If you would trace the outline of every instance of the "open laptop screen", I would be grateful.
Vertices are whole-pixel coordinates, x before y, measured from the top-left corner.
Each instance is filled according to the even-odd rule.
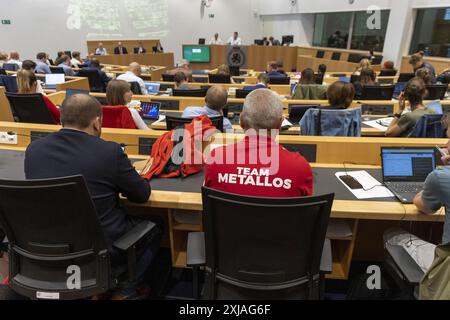
[[[141,102],[142,117],[145,119],[150,119],[157,120],[159,119],[159,115],[161,104],[162,103],[156,102]]]
[[[425,181],[427,177],[436,167],[435,152],[433,148],[382,148],[382,155],[383,177],[384,182],[399,182],[408,181],[421,182]]]
[[[145,86],[149,94],[158,94],[160,89],[160,84],[158,83],[145,83]]]

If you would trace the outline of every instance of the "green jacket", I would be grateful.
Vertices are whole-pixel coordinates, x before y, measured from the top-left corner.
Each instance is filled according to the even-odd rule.
[[[326,100],[327,96],[326,98],[327,86],[325,85],[297,85],[295,88],[294,93],[292,97],[292,99],[301,100]]]
[[[450,300],[450,242],[449,244],[440,246],[437,247],[435,253],[435,259],[429,271],[425,275],[420,284],[420,300]]]

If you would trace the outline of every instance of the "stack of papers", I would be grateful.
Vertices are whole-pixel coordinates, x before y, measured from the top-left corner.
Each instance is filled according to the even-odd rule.
[[[378,181],[374,178],[366,171],[353,171],[351,172],[337,172],[336,176],[347,189],[358,199],[388,198],[395,196],[392,193]],[[346,175],[350,175],[362,185],[364,189],[352,189],[339,178]]]
[[[394,118],[390,117],[391,118],[385,118],[376,120],[366,121],[362,123],[364,124],[384,132],[387,131],[388,128]]]

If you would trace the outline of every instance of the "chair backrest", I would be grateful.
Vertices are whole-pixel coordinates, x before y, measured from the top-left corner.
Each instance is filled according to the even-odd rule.
[[[18,90],[17,82],[17,78],[13,76],[5,75],[0,75],[0,86],[4,86],[6,88],[6,92],[12,93],[16,93]]]
[[[174,78],[175,76],[171,74],[162,74],[162,78],[164,82],[174,82],[175,80]]]
[[[269,77],[270,81],[269,83],[273,85],[289,85],[291,80],[290,77]]]
[[[207,91],[207,89],[197,89],[185,90],[173,89],[173,96],[195,97],[206,97]]]
[[[130,129],[137,129],[134,121],[130,111],[126,106],[105,106],[101,108],[103,112],[102,122],[103,122],[102,126],[105,128]]]
[[[371,86],[365,85],[367,86],[363,86],[363,88],[361,96],[361,100],[392,100],[393,94],[394,94],[395,86],[391,85],[387,86]]]
[[[361,137],[361,124],[362,112],[361,108],[354,108],[339,110],[321,108],[319,109],[308,109],[300,122],[301,134],[303,136],[333,136],[356,137]]]
[[[8,238],[9,244],[10,274],[10,286],[14,291],[23,296],[34,299],[83,299],[107,291],[111,286],[110,265],[107,247],[103,233],[98,220],[96,210],[82,176],[69,177],[48,180],[10,181],[0,180],[0,223]],[[69,289],[67,285],[69,277],[74,271],[73,266],[79,268],[81,279],[81,289]]]
[[[50,71],[51,69],[52,74],[65,74],[64,68],[60,67],[52,66],[50,66]]]
[[[8,98],[12,112],[16,122],[25,123],[48,124],[55,124],[55,121],[44,100],[42,94],[18,94],[6,93],[6,97]]]
[[[239,77],[241,74],[240,67],[238,66],[230,66],[232,65],[229,66],[230,74],[233,77]]]
[[[325,52],[324,50],[318,50],[316,54],[316,58],[324,58]]]
[[[341,57],[341,53],[339,52],[333,52],[332,55],[331,59],[334,60],[339,61]]]
[[[169,131],[180,128],[184,128],[184,125],[192,123],[194,119],[190,118],[183,118],[170,116],[166,115],[166,119],[167,129]],[[217,117],[210,117],[210,119],[214,127],[218,130],[222,132],[224,131],[223,124],[223,116],[219,116]]]
[[[349,54],[348,58],[348,62],[355,63],[360,63],[360,62],[363,58],[364,57],[360,54],[350,53],[352,54]]]
[[[398,71],[394,69],[382,69],[380,72],[379,76],[382,77],[387,77],[392,76],[392,77],[396,76],[396,75]]]
[[[209,74],[209,83],[214,83],[227,84],[231,83],[231,77],[230,75],[216,74]]]
[[[84,77],[88,78],[91,93],[92,92],[104,92],[105,88],[100,76],[98,70],[92,70],[80,69],[77,75],[80,77]]]
[[[317,75],[316,73],[315,83],[319,85],[322,85],[324,80],[325,74],[323,73],[318,73]]]
[[[334,196],[333,194],[315,197],[282,199],[246,197],[203,188],[203,226],[205,233],[206,255],[207,268],[213,278],[207,291],[211,294],[207,299],[317,299],[317,293],[314,289],[314,279],[317,279],[320,271],[320,262]]]
[[[131,87],[131,92],[132,90],[133,94],[138,95],[142,95],[142,90],[140,84],[137,82],[129,82]]]
[[[289,115],[289,121],[294,124],[298,124],[305,114],[309,109],[315,109],[320,108],[320,105],[289,105],[288,109]]]
[[[375,56],[374,57],[371,62],[373,66],[374,65],[379,65],[381,64],[383,60],[383,56],[377,55]]]
[[[6,77],[7,73],[6,70],[2,68],[0,68],[0,75],[5,75]]]
[[[4,63],[3,65],[3,69],[7,70],[8,71],[18,71],[20,69],[19,65],[18,65],[14,63]]]
[[[426,88],[428,92],[428,93],[425,99],[428,100],[443,100],[448,89],[448,84],[443,84],[439,85],[427,85]]]
[[[399,77],[397,81],[397,82],[402,83],[406,83],[408,82],[415,77],[415,73],[400,73]]]
[[[236,98],[239,99],[244,99],[253,91],[251,90],[246,90],[240,89],[236,89]]]
[[[414,128],[408,136],[408,137],[413,138],[446,138],[446,130],[443,125],[442,121],[443,115],[431,114],[429,115],[425,115],[420,118],[417,122]]]

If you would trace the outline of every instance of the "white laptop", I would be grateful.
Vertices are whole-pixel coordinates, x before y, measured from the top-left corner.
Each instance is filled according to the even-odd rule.
[[[65,74],[46,74],[45,77],[45,84],[47,89],[56,89],[56,87],[57,85],[65,82]]]

